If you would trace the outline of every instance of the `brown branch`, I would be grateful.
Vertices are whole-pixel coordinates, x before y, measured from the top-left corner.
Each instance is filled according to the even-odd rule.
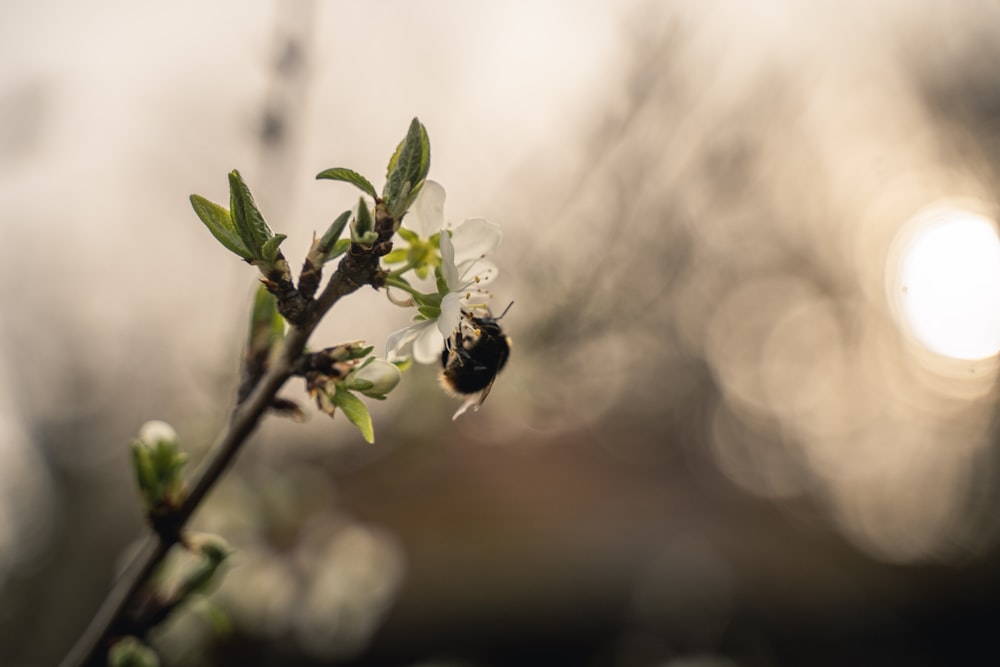
[[[127,609],[158,564],[162,562],[172,546],[179,541],[181,530],[232,461],[247,438],[251,434],[285,382],[291,377],[294,364],[302,354],[307,342],[320,320],[339,299],[368,284],[378,287],[385,280],[378,259],[391,247],[392,221],[379,230],[379,242],[372,250],[353,246],[343,258],[326,287],[317,299],[309,303],[301,324],[290,328],[281,353],[264,374],[247,398],[235,407],[226,431],[219,438],[195,475],[186,499],[170,519],[170,529],[151,532],[145,539],[140,549],[119,577],[89,625],[62,662],[61,667],[95,667],[105,665],[110,639],[117,635],[132,632],[144,633],[148,628],[131,628],[125,619]]]

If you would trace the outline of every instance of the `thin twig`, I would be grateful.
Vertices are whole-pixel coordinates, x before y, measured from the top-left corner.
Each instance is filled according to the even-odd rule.
[[[232,461],[242,445],[255,428],[280,389],[292,374],[293,364],[303,352],[309,338],[322,317],[341,298],[378,278],[378,254],[367,250],[358,253],[346,255],[319,298],[313,303],[306,319],[301,326],[291,328],[285,338],[282,352],[262,377],[248,397],[234,410],[227,429],[219,438],[195,475],[186,499],[171,518],[175,531],[149,533],[138,552],[120,576],[85,631],[61,663],[60,667],[96,667],[105,663],[109,639],[121,621],[128,606],[154,569],[166,556],[171,547],[178,541],[181,530]]]

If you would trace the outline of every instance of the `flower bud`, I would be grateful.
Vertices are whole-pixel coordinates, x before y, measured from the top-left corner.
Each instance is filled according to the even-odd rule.
[[[188,457],[180,448],[176,431],[168,424],[161,421],[149,421],[141,427],[139,435],[131,444],[133,464],[137,481],[146,511],[151,515],[165,515],[180,505],[185,494],[185,489],[181,473]]]
[[[349,389],[355,390],[371,398],[382,399],[397,386],[402,375],[396,365],[381,359],[371,358],[368,362],[351,372],[346,379],[346,384]]]
[[[362,358],[368,355],[374,348],[365,344],[365,340],[358,340],[342,344],[324,349],[323,353],[330,357],[333,361],[349,361]]]
[[[163,421],[157,420],[152,420],[144,423],[140,429],[138,439],[143,443],[150,447],[154,447],[160,442],[176,444],[178,437],[176,432],[171,425]]]

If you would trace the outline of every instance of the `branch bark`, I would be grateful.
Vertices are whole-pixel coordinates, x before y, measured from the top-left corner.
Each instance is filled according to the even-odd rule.
[[[365,285],[381,286],[384,275],[379,266],[379,258],[391,248],[392,221],[382,219],[377,227],[380,241],[372,250],[354,246],[344,256],[320,296],[310,303],[301,325],[291,327],[284,340],[281,353],[260,379],[249,396],[234,409],[227,428],[218,439],[194,476],[187,497],[171,519],[172,530],[151,531],[134,557],[121,574],[85,631],[61,663],[59,667],[104,667],[110,639],[119,633],[126,634],[130,629],[124,621],[128,607],[156,567],[179,540],[182,529],[235,457],[243,444],[256,427],[281,388],[292,375],[293,365],[302,354],[311,335],[322,318],[338,300]]]

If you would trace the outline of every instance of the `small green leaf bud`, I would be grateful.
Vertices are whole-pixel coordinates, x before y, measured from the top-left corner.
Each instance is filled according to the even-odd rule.
[[[225,539],[219,535],[207,533],[197,533],[197,534],[186,536],[185,543],[191,551],[204,557],[211,562],[218,564],[220,563],[233,553],[233,549]]]
[[[108,667],[160,667],[160,661],[156,653],[148,646],[134,636],[127,636],[116,642],[111,648],[108,654]]]
[[[137,481],[146,511],[151,515],[162,516],[177,508],[183,500],[186,492],[181,474],[182,469],[187,460],[187,455],[180,449],[176,432],[169,424],[161,421],[149,421],[142,426],[138,438],[131,443],[132,455]]]
[[[278,310],[276,298],[262,284],[256,291],[250,319],[248,338],[248,357],[266,359],[276,344],[282,340],[284,333],[284,320]]]
[[[371,212],[362,196],[360,199],[357,214],[351,225],[351,238],[353,242],[363,247],[369,248],[378,240],[378,235],[374,230],[374,220]]]
[[[199,534],[186,538],[185,543],[192,552],[200,557],[200,562],[183,578],[178,589],[178,601],[185,599],[195,593],[205,593],[217,580],[216,575],[221,565],[234,552],[225,540],[219,536],[210,534]]]
[[[261,254],[264,261],[268,264],[275,264],[278,260],[280,254],[279,245],[288,237],[283,234],[276,234],[265,241],[261,248]]]
[[[343,343],[334,347],[326,348],[323,352],[329,356],[333,361],[350,361],[366,357],[374,348],[374,346],[367,345],[364,340],[358,340],[347,343]]]

